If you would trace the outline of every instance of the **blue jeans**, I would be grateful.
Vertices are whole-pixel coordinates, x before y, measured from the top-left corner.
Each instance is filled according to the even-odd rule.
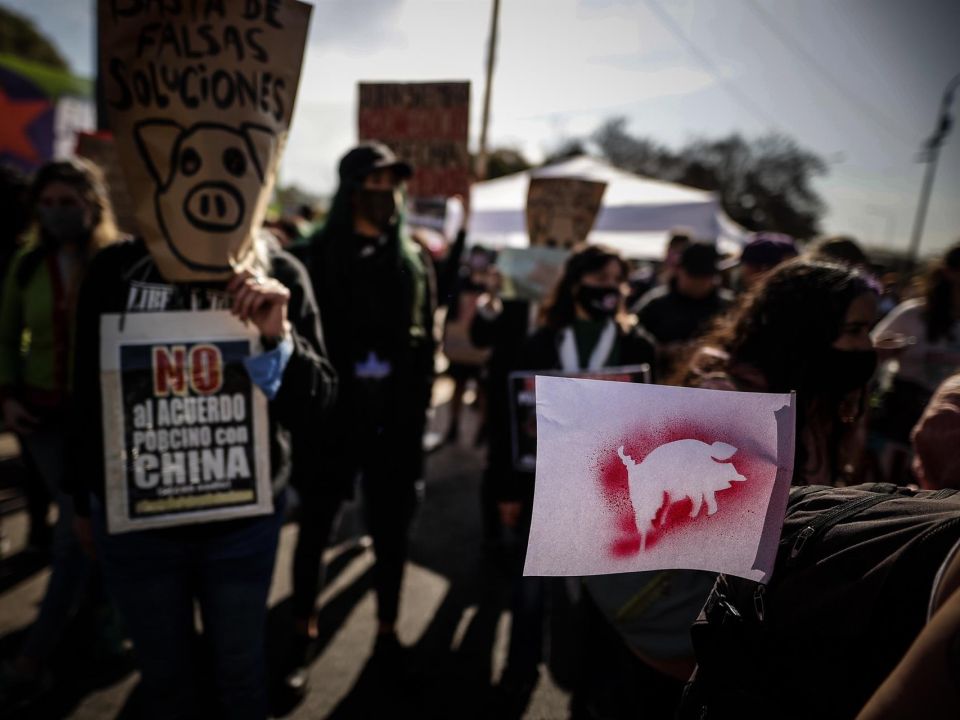
[[[203,527],[150,530],[111,535],[106,534],[102,504],[93,502],[93,526],[108,588],[134,643],[142,676],[146,711],[153,717],[169,720],[194,717],[199,713],[197,683],[211,683],[222,718],[263,720],[267,715],[267,701],[264,644],[267,598],[272,576],[284,503],[278,501],[273,515]],[[212,674],[195,661],[194,601],[199,605],[204,635],[212,651]]]

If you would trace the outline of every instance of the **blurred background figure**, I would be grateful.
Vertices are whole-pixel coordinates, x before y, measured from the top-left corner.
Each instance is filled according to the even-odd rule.
[[[944,381],[934,394],[920,419],[912,431],[911,438],[915,454],[913,462],[914,476],[922,489],[960,488],[960,392],[960,373]]]
[[[960,243],[955,243],[932,265],[922,283],[922,296],[902,302],[877,325],[872,334],[876,345],[886,363],[877,405],[871,421],[871,431],[877,438],[880,468],[890,482],[906,481],[910,434],[937,388],[946,378],[960,369]]]
[[[0,693],[9,701],[11,696],[42,691],[44,663],[50,658],[68,623],[84,597],[92,567],[73,530],[74,507],[64,481],[66,437],[71,430],[66,418],[71,394],[71,363],[77,296],[88,262],[99,250],[116,240],[117,233],[109,200],[100,169],[82,159],[45,164],[37,173],[29,189],[27,206],[37,225],[36,239],[16,252],[7,272],[0,301],[0,397],[5,425],[19,436],[21,447],[57,505],[58,515],[53,534],[51,575],[38,617],[15,661],[4,669]]]
[[[730,291],[720,287],[719,255],[715,245],[704,242],[687,243],[681,254],[673,275],[669,282],[650,291],[641,298],[634,310],[641,326],[654,338],[658,345],[657,373],[661,377],[668,377],[680,356],[687,350],[689,343],[706,330],[713,319],[728,310],[734,298]]]
[[[683,252],[693,240],[693,231],[687,228],[675,228],[670,231],[663,263],[659,272],[659,284],[667,285],[673,280]]]
[[[784,262],[797,257],[798,253],[793,237],[781,233],[761,232],[753,235],[752,239],[744,246],[739,259],[739,285],[741,290],[748,290],[755,286],[763,275]]]
[[[817,239],[809,248],[807,254],[810,259],[844,264],[859,269],[867,269],[869,265],[867,256],[861,245],[855,238],[844,235],[835,235]]]
[[[449,297],[443,336],[443,351],[449,362],[447,372],[455,384],[450,407],[450,422],[446,437],[446,442],[455,442],[459,434],[460,418],[468,383],[473,382],[472,392],[475,405],[483,418],[485,406],[485,395],[482,378],[491,351],[476,346],[471,339],[470,330],[479,299],[488,287],[487,279],[495,261],[496,254],[479,245],[473,245],[460,268]],[[480,427],[482,432],[486,423],[481,418]]]

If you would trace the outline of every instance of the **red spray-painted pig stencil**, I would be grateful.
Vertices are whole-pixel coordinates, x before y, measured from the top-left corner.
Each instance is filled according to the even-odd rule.
[[[694,439],[683,439],[660,445],[639,462],[624,453],[624,446],[619,447],[618,454],[628,474],[629,494],[636,520],[636,527],[641,539],[641,549],[645,548],[645,539],[654,529],[654,521],[665,505],[687,498],[693,504],[689,516],[696,519],[705,503],[707,516],[717,513],[716,493],[730,488],[733,482],[743,482],[747,479],[737,471],[731,459],[738,449],[724,442],[707,443]]]
[[[654,429],[640,427],[602,443],[594,468],[614,536],[609,551],[614,557],[625,558],[654,549],[667,534],[707,533],[701,538],[716,537],[716,533],[726,533],[743,518],[749,507],[768,492],[770,483],[757,481],[768,474],[767,462],[753,451],[748,440],[688,421],[676,420]]]

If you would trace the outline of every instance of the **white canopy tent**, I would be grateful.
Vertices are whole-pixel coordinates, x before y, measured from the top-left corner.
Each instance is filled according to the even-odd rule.
[[[684,186],[645,178],[617,169],[592,157],[580,156],[559,163],[473,184],[471,194],[470,242],[498,248],[528,246],[525,209],[530,177],[563,177],[607,182],[600,213],[587,241],[611,246],[631,259],[661,259],[664,255],[669,231],[676,226],[689,227],[697,238],[717,240],[719,249],[725,253],[736,253],[745,241],[746,231],[727,217],[714,194]]]

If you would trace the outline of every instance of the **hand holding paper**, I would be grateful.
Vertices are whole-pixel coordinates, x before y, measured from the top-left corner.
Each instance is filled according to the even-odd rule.
[[[285,334],[289,326],[287,319],[287,312],[290,296],[290,290],[274,278],[263,278],[244,271],[234,276],[229,283],[227,288],[233,297],[231,312],[242,321],[251,321],[263,337],[279,337]]]

